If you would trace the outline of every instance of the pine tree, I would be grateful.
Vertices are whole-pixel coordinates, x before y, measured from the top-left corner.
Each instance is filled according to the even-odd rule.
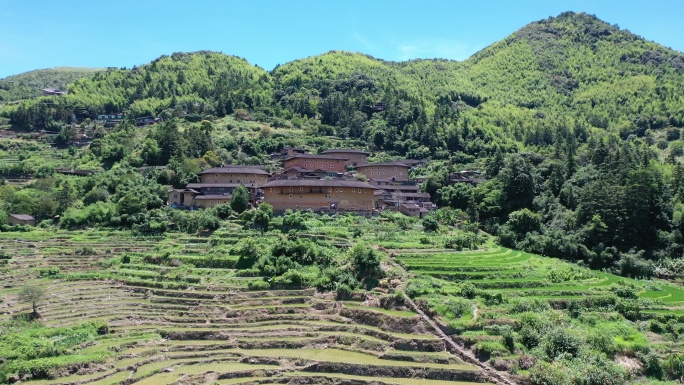
[[[249,204],[249,193],[244,185],[240,184],[237,188],[233,190],[230,204],[232,209],[238,213],[242,213],[248,208]]]

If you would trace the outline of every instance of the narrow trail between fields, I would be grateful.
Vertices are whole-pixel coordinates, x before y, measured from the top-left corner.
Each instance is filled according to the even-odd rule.
[[[422,311],[408,295],[404,292],[403,287],[397,289],[403,294],[405,303],[414,311],[419,314],[422,319],[433,329],[434,333],[444,341],[449,351],[458,356],[466,362],[476,366],[482,369],[488,380],[501,385],[518,385],[512,381],[503,373],[493,368],[485,362],[482,362],[475,357],[471,351],[458,344],[442,330],[436,322],[429,316]],[[409,277],[411,274],[389,256],[388,262],[404,273],[404,277]],[[475,308],[473,316],[477,317],[478,309]]]

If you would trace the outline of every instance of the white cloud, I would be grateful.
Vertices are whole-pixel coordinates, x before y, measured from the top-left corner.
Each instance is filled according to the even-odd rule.
[[[351,31],[351,37],[359,43],[360,43],[363,48],[368,51],[372,51],[376,49],[376,45],[366,36],[361,33],[355,28]]]
[[[395,43],[397,59],[402,61],[419,58],[436,58],[458,60],[464,60],[474,53],[470,45],[458,41],[439,38],[423,38],[399,43]]]

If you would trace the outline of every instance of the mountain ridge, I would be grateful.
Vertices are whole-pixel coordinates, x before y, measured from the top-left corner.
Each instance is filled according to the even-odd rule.
[[[178,105],[180,98],[185,109],[189,103],[206,105],[205,112],[220,117],[239,108],[264,110],[265,115],[294,114],[311,117],[320,116],[324,124],[350,127],[357,112],[366,115],[357,119],[362,125],[373,116],[372,106],[378,101],[390,105],[395,98],[424,112],[413,111],[397,125],[400,132],[413,122],[423,126],[440,106],[463,103],[465,107],[483,107],[487,115],[498,105],[506,105],[516,114],[558,117],[583,122],[600,129],[615,128],[625,137],[630,134],[643,135],[648,128],[684,127],[684,103],[678,90],[683,88],[684,54],[666,48],[584,13],[565,12],[559,15],[528,24],[504,39],[485,48],[464,61],[437,59],[418,59],[401,62],[386,61],[362,53],[334,50],[318,55],[292,61],[267,71],[239,57],[210,51],[164,55],[147,64],[130,69],[110,69],[98,75],[77,81],[69,86],[71,102],[81,106],[76,110],[54,115],[94,116],[101,113],[119,112],[127,109],[137,116],[159,114]],[[344,96],[349,102],[337,112],[320,110]],[[14,124],[26,127],[41,126],[41,122],[32,122],[17,117],[15,112]],[[484,125],[501,126],[494,120],[486,118]],[[643,103],[625,103],[636,95]],[[475,119],[482,111],[469,111]],[[21,107],[29,108],[33,101]]]

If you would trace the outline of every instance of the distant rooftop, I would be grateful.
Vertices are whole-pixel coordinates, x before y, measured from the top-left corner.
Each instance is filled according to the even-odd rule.
[[[269,173],[264,170],[262,166],[240,165],[230,165],[221,167],[211,168],[201,172],[200,174],[220,174],[237,173],[248,174],[269,175]]]
[[[285,159],[285,161],[293,159],[301,158],[302,159],[320,159],[339,160],[348,160],[348,158],[344,157],[325,155],[302,154],[297,154],[292,156]]]
[[[378,188],[365,182],[353,180],[335,179],[286,179],[284,180],[277,180],[267,183],[264,187],[264,189],[274,187],[342,187],[361,188],[376,189]]]
[[[18,220],[29,221],[34,219],[35,218],[30,215],[24,214],[10,214],[10,217],[12,217]]]
[[[331,149],[321,152],[321,154],[345,153],[353,153],[364,154],[369,155],[369,153],[365,151],[358,149]]]
[[[357,170],[359,168],[377,166],[395,166],[408,167],[410,166],[406,164],[401,161],[394,161],[392,162],[385,162],[369,163],[361,164],[356,166]]]

